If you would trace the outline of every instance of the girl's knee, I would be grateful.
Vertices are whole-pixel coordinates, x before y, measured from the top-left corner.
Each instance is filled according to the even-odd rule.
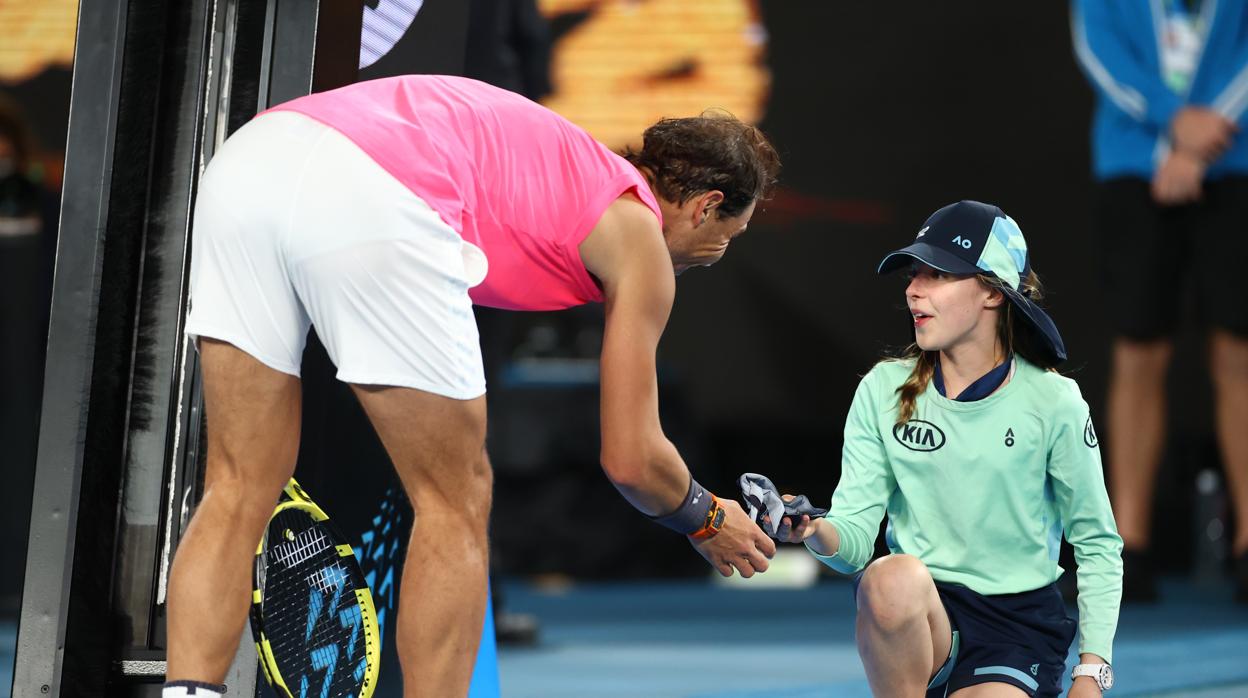
[[[895,629],[927,614],[927,603],[933,583],[931,576],[925,565],[916,557],[903,554],[894,554],[880,559],[871,564],[863,574],[857,596],[859,614],[883,629]]]

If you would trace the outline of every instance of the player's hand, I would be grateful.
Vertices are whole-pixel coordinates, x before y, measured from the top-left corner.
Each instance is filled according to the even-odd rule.
[[[1100,698],[1102,692],[1098,684],[1092,677],[1084,676],[1075,678],[1070,689],[1067,694],[1068,698]]]
[[[1164,206],[1174,206],[1198,201],[1202,195],[1202,184],[1205,171],[1205,163],[1190,154],[1175,149],[1166,158],[1158,168],[1153,179],[1151,189],[1154,202]]]
[[[725,512],[724,524],[717,534],[703,541],[691,540],[691,544],[722,576],[731,577],[735,568],[744,577],[748,578],[757,572],[764,572],[768,567],[768,560],[775,555],[776,545],[746,514],[735,500],[719,499],[720,506]]]
[[[1237,129],[1236,125],[1218,113],[1208,108],[1190,106],[1180,109],[1171,122],[1172,143],[1175,150],[1184,152],[1206,163],[1211,162],[1221,155],[1231,144]]]

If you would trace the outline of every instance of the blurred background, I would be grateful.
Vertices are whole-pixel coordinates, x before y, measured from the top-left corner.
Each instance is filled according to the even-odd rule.
[[[1114,306],[1099,286],[1090,141],[1094,94],[1076,62],[1067,3],[911,3],[903,10],[870,3],[817,3],[750,0],[472,0],[462,15],[447,2],[371,0],[365,4],[359,79],[410,72],[459,72],[515,90],[563,114],[614,149],[638,144],[641,131],[658,118],[721,108],[762,127],[783,157],[780,186],[721,263],[680,277],[676,305],[660,349],[662,422],[699,481],[721,495],[733,496],[741,472],[765,472],[782,488],[826,504],[838,480],[842,425],[857,381],[877,359],[912,340],[900,279],[874,275],[882,254],[907,243],[935,208],[968,197],[1000,205],[1023,229],[1071,358],[1061,371],[1079,382],[1103,446],[1142,435],[1105,425]],[[702,644],[663,624],[700,605],[745,626],[731,633],[768,635],[768,619],[789,633],[824,635],[799,683],[784,695],[860,695],[866,686],[852,646],[852,602],[845,582],[803,560],[786,561],[776,581],[724,585],[684,541],[638,516],[615,492],[597,466],[597,359],[602,309],[589,307],[558,313],[478,312],[490,390],[489,448],[496,471],[493,554],[502,695],[618,695],[717,695],[756,695],[752,685],[692,688],[675,670],[639,685],[631,674],[663,659],[620,649],[663,642]],[[45,367],[50,304],[69,113],[78,3],[74,0],[0,0],[0,474],[0,627],[11,634],[0,638],[0,695],[7,689],[23,585]],[[1128,695],[1192,694],[1203,683],[1219,684],[1226,695],[1248,695],[1248,634],[1217,635],[1248,620],[1232,599],[1230,542],[1234,528],[1215,433],[1205,337],[1188,283],[1168,378],[1169,411],[1153,516],[1161,601],[1125,608],[1120,647],[1184,630],[1217,638],[1204,652],[1232,658],[1187,685],[1120,678]],[[306,419],[300,465],[305,485],[329,487],[335,463],[385,459],[346,391],[334,386],[316,343],[309,348],[308,399],[321,402]],[[368,522],[378,502],[353,503],[341,498],[326,507]],[[621,660],[599,653],[558,660],[553,650],[611,646]],[[462,42],[439,38],[438,19],[461,17]],[[704,660],[726,673],[741,656],[717,652]],[[438,68],[439,40],[464,54]],[[537,688],[557,674],[567,692]]]

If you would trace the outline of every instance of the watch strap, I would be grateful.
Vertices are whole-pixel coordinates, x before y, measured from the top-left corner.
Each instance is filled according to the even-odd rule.
[[[1104,668],[1108,667],[1108,664],[1100,663],[1091,663],[1089,664],[1078,664],[1073,668],[1071,673],[1072,679],[1082,676],[1088,676],[1095,680],[1102,691],[1109,689],[1112,685],[1106,685],[1104,674]]]

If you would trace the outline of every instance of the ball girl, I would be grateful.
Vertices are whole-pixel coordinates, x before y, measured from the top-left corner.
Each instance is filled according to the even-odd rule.
[[[997,207],[964,200],[938,210],[925,223],[913,244],[885,256],[878,273],[908,269],[907,301],[916,340],[903,357],[880,362],[860,381],[847,418],[840,480],[826,518],[784,518],[776,537],[805,544],[819,560],[841,573],[856,575],[857,643],[873,693],[878,696],[1047,696],[1060,694],[1067,653],[1076,631],[1057,589],[1059,545],[1063,534],[1073,546],[1078,567],[1079,657],[1069,696],[1096,696],[1113,685],[1112,650],[1121,593],[1121,544],[1104,485],[1098,445],[1088,409],[1075,382],[1052,370],[1067,356],[1054,322],[1038,307],[1039,287],[1020,227]],[[886,513],[888,555],[869,564],[880,523]]]

